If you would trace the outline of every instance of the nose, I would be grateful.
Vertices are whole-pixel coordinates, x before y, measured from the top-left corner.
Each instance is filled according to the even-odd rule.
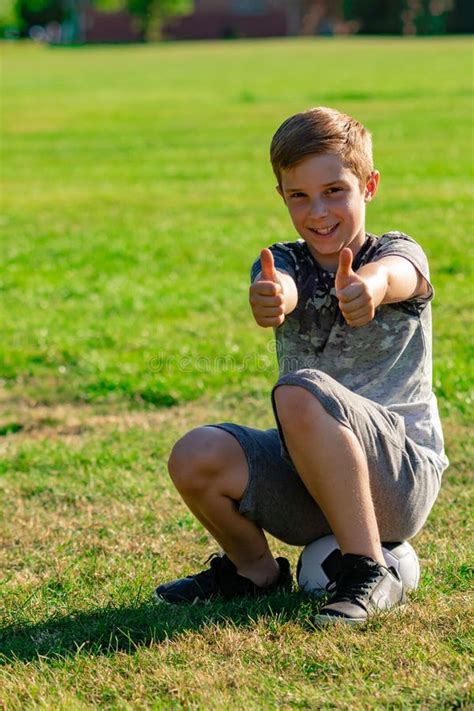
[[[310,209],[310,216],[314,218],[320,218],[326,216],[328,212],[327,204],[324,198],[318,196],[314,198],[311,202]]]

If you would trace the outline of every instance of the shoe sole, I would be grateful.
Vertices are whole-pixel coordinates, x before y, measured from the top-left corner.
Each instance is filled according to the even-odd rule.
[[[364,619],[353,618],[331,615],[314,615],[311,619],[312,623],[317,627],[329,626],[338,623],[342,623],[345,625],[354,626],[354,627],[363,625],[374,619],[374,612],[371,615]],[[383,609],[377,610],[375,614],[387,616],[390,615],[395,615],[402,613],[406,610],[406,604],[402,603],[394,606],[388,609]]]
[[[198,603],[206,604],[210,602],[216,598],[201,599],[197,596],[191,600],[185,599],[173,600],[169,600],[159,595],[154,592],[152,598],[154,603],[156,604],[172,606],[183,605],[194,605]]]
[[[312,623],[317,627],[329,626],[334,624],[341,623],[345,625],[354,626],[359,626],[367,623],[367,619],[363,619],[345,618],[340,616],[324,615],[316,615],[311,618]]]
[[[152,599],[154,603],[159,604],[164,604],[169,605],[170,603],[164,598],[154,592],[152,596]]]
[[[218,600],[225,602],[229,602],[241,600],[255,601],[267,599],[268,596],[273,595],[289,594],[293,591],[290,589],[279,589],[263,594],[250,594],[241,596],[237,595],[233,597],[227,598],[220,595],[216,595],[208,598],[201,598],[197,596],[193,599],[168,600],[153,592],[152,599],[156,604],[178,605],[182,605],[186,604],[190,605],[194,605],[199,603],[208,604]]]

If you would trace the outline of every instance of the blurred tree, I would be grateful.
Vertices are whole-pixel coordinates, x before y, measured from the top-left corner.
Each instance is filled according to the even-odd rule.
[[[15,8],[15,4],[14,0],[0,0],[0,32],[5,28],[14,28],[17,24],[17,16]]]
[[[163,23],[166,18],[172,15],[184,14],[192,9],[193,5],[192,0],[126,0],[126,5],[129,11],[138,18],[142,30],[146,39],[155,40],[161,38],[161,28]]]
[[[46,26],[51,22],[62,22],[70,20],[80,12],[88,2],[99,9],[109,11],[119,10],[125,7],[137,18],[148,39],[151,32],[155,34],[153,38],[157,38],[163,20],[170,15],[179,14],[188,10],[192,7],[192,0],[14,0],[11,4],[14,8],[13,14],[16,18],[16,23],[19,27],[21,34],[26,35],[30,27],[34,25]],[[9,0],[0,0],[1,3],[7,4]]]
[[[408,11],[412,11],[416,34],[429,35],[446,33],[448,16],[453,7],[453,0],[415,0],[411,0],[407,3],[408,7]]]
[[[60,22],[66,17],[62,0],[16,0],[15,5],[15,12],[20,32],[23,35],[28,34],[29,28],[36,25],[45,26],[52,22]]]
[[[344,0],[343,5],[344,15],[347,20],[355,20],[359,22],[359,34],[441,34],[449,31],[460,32],[472,32],[474,23],[474,0],[379,0],[375,2],[371,0]]]

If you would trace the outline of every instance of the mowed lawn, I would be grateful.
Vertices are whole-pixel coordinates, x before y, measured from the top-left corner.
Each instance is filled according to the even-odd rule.
[[[0,471],[2,475],[0,695],[4,708],[109,709],[468,708],[472,703],[470,597],[472,531],[469,514],[473,452],[469,438],[472,403],[472,86],[471,40],[350,38],[57,49],[18,44],[2,45],[2,185],[0,301]],[[217,546],[184,506],[168,480],[165,461],[174,441],[191,426],[228,419],[259,427],[272,426],[268,392],[277,374],[270,333],[253,324],[247,300],[249,267],[262,246],[295,237],[276,192],[267,154],[272,134],[287,115],[318,104],[338,107],[360,118],[374,133],[376,164],[382,174],[381,190],[368,212],[368,229],[376,234],[396,228],[414,236],[428,253],[434,286],[434,376],[451,462],[440,497],[424,529],[413,541],[421,562],[421,583],[405,612],[370,622],[365,630],[314,630],[307,621],[318,603],[298,592],[259,603],[241,602],[174,608],[153,605],[149,597],[156,583],[198,570]],[[296,564],[300,550],[272,540],[272,547]]]

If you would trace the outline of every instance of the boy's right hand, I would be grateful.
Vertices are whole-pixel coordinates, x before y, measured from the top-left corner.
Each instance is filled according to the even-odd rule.
[[[260,256],[261,266],[261,274],[257,280],[252,283],[249,292],[249,299],[255,320],[261,327],[278,327],[285,321],[285,300],[282,281],[275,269],[273,255],[269,249],[263,249]]]

